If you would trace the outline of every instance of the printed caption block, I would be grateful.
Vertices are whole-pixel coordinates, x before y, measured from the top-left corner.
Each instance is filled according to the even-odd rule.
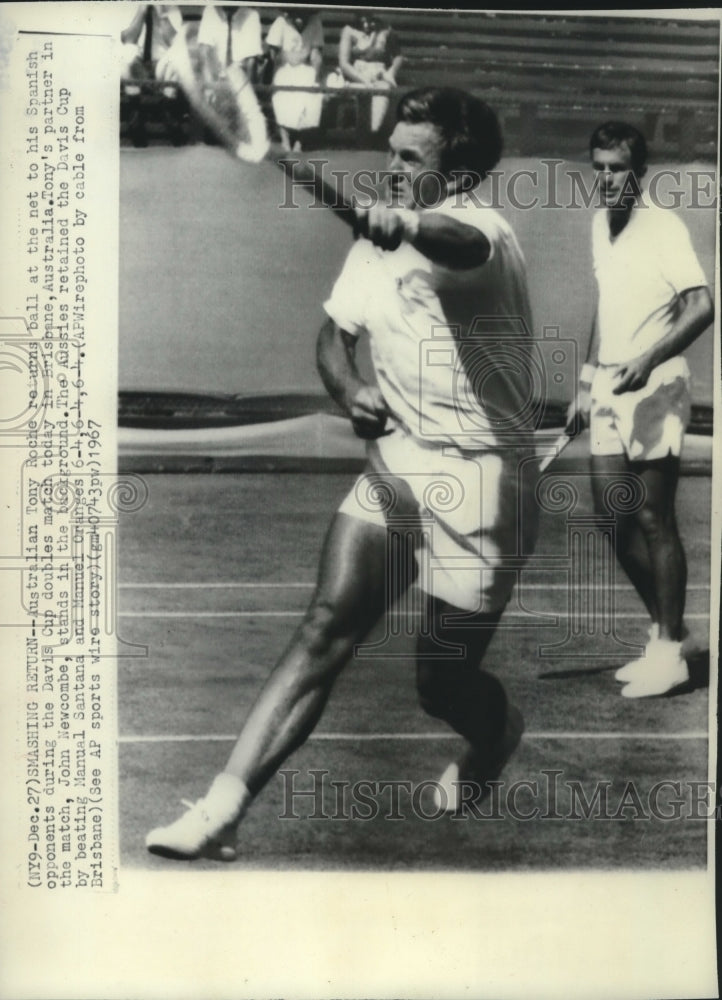
[[[3,171],[3,186],[10,193],[2,222],[16,244],[0,297],[0,358],[3,386],[0,408],[0,452],[12,502],[5,511],[0,558],[1,640],[12,652],[5,665],[14,664],[12,696],[18,704],[14,759],[22,761],[24,800],[18,811],[17,843],[22,847],[21,882],[34,889],[113,890],[117,885],[115,554],[117,516],[132,486],[119,484],[115,471],[117,301],[118,81],[114,71],[113,41],[110,37],[21,33],[14,40],[11,91],[2,94],[6,120],[11,122],[13,153]]]

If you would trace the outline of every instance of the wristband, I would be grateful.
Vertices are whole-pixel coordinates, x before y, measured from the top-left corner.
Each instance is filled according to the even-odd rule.
[[[403,237],[406,242],[413,243],[419,231],[420,219],[418,212],[407,208],[400,208],[395,210],[402,222],[404,231]]]
[[[580,384],[588,385],[591,386],[597,369],[596,366],[586,362],[582,367],[579,379]]]

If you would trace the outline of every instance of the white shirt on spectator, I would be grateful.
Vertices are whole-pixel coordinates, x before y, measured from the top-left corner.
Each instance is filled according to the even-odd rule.
[[[262,55],[261,26],[259,14],[254,8],[239,7],[234,12],[230,20],[231,40],[231,62],[237,64],[246,59]],[[228,20],[222,7],[208,6],[204,8],[198,32],[198,45],[204,44],[214,48],[221,66],[225,66],[229,31]]]

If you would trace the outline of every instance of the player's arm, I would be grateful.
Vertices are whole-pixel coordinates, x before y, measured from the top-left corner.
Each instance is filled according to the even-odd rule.
[[[680,354],[696,340],[712,321],[714,316],[714,309],[710,293],[706,285],[686,290],[680,294],[681,311],[676,322],[668,334],[641,356],[620,367],[617,376],[618,380],[613,392],[619,394],[629,391],[635,391],[645,386],[653,369],[665,361]]]
[[[357,339],[329,319],[320,330],[317,343],[317,362],[320,375],[329,394],[350,417],[355,432],[360,438],[371,439],[382,436],[389,412],[379,388],[363,380],[358,370],[355,357]]]
[[[395,251],[405,240],[433,262],[449,268],[464,270],[482,266],[490,257],[491,243],[481,230],[441,212],[422,212],[405,208],[395,209],[382,206],[374,206],[368,209],[356,209],[358,232],[383,249]]]

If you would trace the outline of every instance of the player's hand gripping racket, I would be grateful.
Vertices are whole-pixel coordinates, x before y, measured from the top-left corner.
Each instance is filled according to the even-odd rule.
[[[578,396],[575,400],[573,409],[561,434],[559,434],[552,444],[551,449],[540,462],[539,471],[544,473],[568,446],[582,431],[586,424],[581,412]]]
[[[349,226],[356,226],[356,215],[352,206],[335,185],[330,183],[310,164],[296,158],[290,159],[286,151],[269,141],[267,124],[252,85],[240,67],[228,66],[225,77],[208,87],[201,82],[186,44],[178,47],[175,65],[179,83],[191,107],[198,118],[230,155],[239,163],[257,164],[263,161],[271,162],[298,183],[308,186],[313,191],[317,201],[327,207]]]

